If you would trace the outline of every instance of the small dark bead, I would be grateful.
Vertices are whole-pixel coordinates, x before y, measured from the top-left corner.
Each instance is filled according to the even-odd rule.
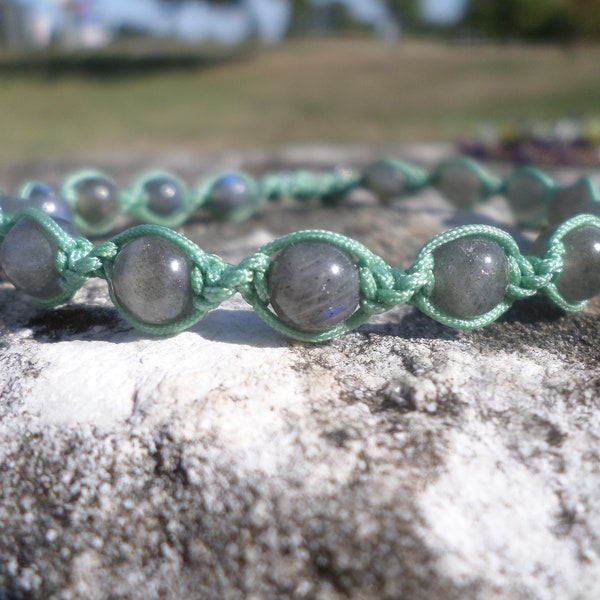
[[[508,262],[504,251],[498,243],[482,236],[470,236],[451,241],[439,247],[433,252],[434,264],[433,272],[435,282],[430,299],[433,305],[451,316],[461,318],[470,318],[485,314],[497,306],[505,296],[509,278]]]
[[[119,202],[118,191],[114,183],[110,180],[104,177],[98,176],[93,176],[80,181],[75,185],[76,197],[75,210],[80,217],[86,222],[92,225],[99,225],[114,218],[119,210]]]
[[[256,201],[256,196],[247,179],[241,175],[236,173],[230,173],[221,176],[213,184],[208,198],[205,207],[215,218],[222,219],[235,219],[235,216],[251,212],[252,207]]]
[[[483,187],[478,175],[464,165],[456,164],[449,164],[442,167],[437,176],[436,186],[441,194],[455,207],[461,209],[466,209],[471,207],[481,201],[483,196]]]
[[[146,197],[149,210],[158,215],[163,216],[168,216],[179,211],[183,208],[185,200],[185,191],[175,179],[165,176],[158,176],[147,181],[144,185],[144,192]]]
[[[42,299],[51,298],[62,293],[60,285],[60,275],[56,267],[56,260],[57,246],[53,239],[33,220],[25,218],[15,224],[9,231],[4,239],[0,256],[0,264],[8,280],[18,289],[35,297]],[[55,220],[62,229],[71,235],[78,236],[78,232],[69,222],[56,218]]]
[[[277,315],[286,323],[302,331],[324,331],[344,321],[355,312],[359,302],[360,290],[358,271],[352,256],[346,251],[326,242],[308,241],[290,246],[281,251],[274,259],[268,272],[268,285],[270,301]]]
[[[363,179],[365,187],[377,195],[381,202],[386,203],[396,198],[404,196],[407,191],[406,175],[392,164],[384,162],[377,162],[368,166],[364,172]]]
[[[554,194],[547,208],[547,218],[548,222],[551,226],[558,225],[568,219],[579,214],[587,213],[600,215],[600,203],[594,201],[592,193],[593,184],[587,178],[584,178],[569,186],[558,189]]]
[[[115,297],[120,307],[136,319],[149,324],[167,324],[172,323],[189,314],[193,308],[193,294],[190,278],[192,264],[190,259],[184,251],[172,242],[156,235],[148,235],[131,240],[120,250],[115,259],[110,282]]]

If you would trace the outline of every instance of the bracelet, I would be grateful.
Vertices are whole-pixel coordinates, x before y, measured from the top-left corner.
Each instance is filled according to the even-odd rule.
[[[40,181],[29,181],[20,186],[15,196],[0,196],[0,265],[8,281],[42,305],[51,306],[67,302],[89,277],[101,277],[108,282],[110,296],[120,314],[133,326],[150,334],[169,335],[190,327],[205,314],[238,291],[268,325],[287,336],[304,341],[325,341],[358,327],[372,315],[389,310],[397,304],[408,303],[445,325],[465,329],[482,327],[496,320],[518,299],[526,298],[540,291],[565,311],[579,311],[600,289],[600,196],[592,179],[586,175],[570,186],[562,186],[534,167],[522,167],[503,180],[470,158],[458,157],[444,161],[429,172],[411,163],[387,158],[369,164],[361,174],[341,169],[318,175],[305,171],[265,174],[259,181],[241,172],[210,175],[190,191],[178,177],[166,171],[144,172],[127,190],[119,191],[111,178],[97,170],[80,170],[66,177],[59,193]],[[529,226],[551,225],[533,245],[530,255],[522,255],[514,238],[501,229],[486,225],[464,225],[437,235],[421,248],[412,266],[405,271],[389,266],[383,259],[349,237],[322,230],[297,231],[272,241],[235,266],[203,250],[184,236],[171,229],[203,209],[217,218],[239,221],[251,215],[260,202],[289,196],[302,200],[317,197],[327,204],[336,202],[355,187],[366,187],[386,203],[416,192],[432,184],[458,208],[468,208],[498,193],[504,193],[519,223]],[[150,222],[129,228],[95,245],[78,232],[96,236],[111,230],[123,213]]]

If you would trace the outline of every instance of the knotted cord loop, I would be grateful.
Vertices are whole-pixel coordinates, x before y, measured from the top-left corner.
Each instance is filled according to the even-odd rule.
[[[86,169],[71,173],[64,181],[61,192],[75,212],[75,223],[90,234],[105,233],[121,215],[113,209],[156,223],[133,227],[96,246],[86,239],[69,233],[49,216],[34,208],[27,208],[14,215],[0,209],[0,243],[16,223],[26,218],[34,221],[56,247],[55,262],[61,293],[51,298],[36,299],[42,305],[56,305],[69,299],[87,278],[98,277],[108,280],[111,297],[121,315],[134,326],[149,333],[171,334],[191,326],[208,311],[239,292],[268,324],[285,335],[304,341],[319,341],[331,338],[357,327],[371,316],[403,303],[413,304],[431,317],[446,325],[459,328],[481,327],[492,322],[508,309],[514,300],[526,298],[542,290],[558,307],[568,311],[580,310],[586,302],[568,302],[559,292],[556,284],[564,270],[565,236],[580,227],[591,226],[600,229],[600,218],[589,214],[575,216],[558,226],[549,237],[541,257],[521,255],[514,239],[507,232],[485,225],[470,225],[458,227],[434,237],[419,252],[413,264],[406,271],[392,267],[357,241],[329,231],[319,230],[299,231],[274,240],[235,266],[217,256],[206,253],[190,240],[168,228],[185,221],[198,207],[235,222],[250,216],[261,201],[278,199],[286,195],[303,201],[317,196],[324,204],[333,203],[356,186],[380,184],[384,202],[429,185],[449,186],[455,205],[464,206],[478,197],[481,201],[498,192],[515,195],[508,200],[514,205],[532,184],[538,204],[555,206],[561,191],[575,201],[574,213],[582,207],[600,213],[600,192],[588,176],[572,186],[560,186],[549,176],[534,168],[520,168],[503,181],[472,159],[460,157],[443,161],[430,172],[409,163],[389,158],[373,163],[361,174],[347,168],[318,174],[308,171],[269,173],[257,180],[243,173],[220,173],[204,178],[192,192],[188,192],[184,182],[168,171],[156,170],[143,172],[128,189],[116,193],[113,181],[101,171]],[[359,290],[358,308],[346,320],[325,331],[301,331],[282,321],[271,306],[269,295],[269,270],[276,255],[288,246],[311,241],[327,243],[347,252],[353,259],[357,270]],[[158,236],[177,246],[188,257],[193,309],[181,319],[167,324],[154,325],[138,321],[118,305],[111,282],[113,268],[120,252],[130,241],[144,236]],[[480,236],[499,245],[506,258],[508,281],[503,299],[490,312],[471,318],[458,318],[436,307],[431,300],[435,285],[435,251],[443,245],[469,236]],[[78,213],[80,184],[98,177],[112,195],[103,221],[91,225]],[[153,214],[146,184],[162,179],[177,185],[182,194],[181,205],[169,215]],[[532,222],[541,223],[540,211],[528,204],[525,209]],[[464,203],[460,197],[461,185],[466,185]],[[244,190],[229,190],[226,185],[243,186]],[[467,181],[456,182],[462,173]]]

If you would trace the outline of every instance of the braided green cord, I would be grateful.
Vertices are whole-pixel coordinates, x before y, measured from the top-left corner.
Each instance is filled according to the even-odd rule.
[[[195,207],[193,195],[181,178],[169,171],[158,169],[145,171],[138,176],[129,189],[125,190],[121,193],[120,205],[124,213],[128,213],[145,223],[155,223],[171,228],[178,226],[188,220]],[[183,193],[183,206],[170,215],[158,215],[152,211],[148,204],[146,185],[154,179],[165,178],[172,180]]]
[[[368,184],[367,172],[375,167],[389,169],[398,174],[397,194],[410,194],[427,186],[442,184],[446,168],[466,173],[479,184],[479,201],[497,193],[510,194],[512,184],[535,184],[534,197],[540,208],[531,218],[530,223],[542,224],[541,213],[553,197],[570,189],[558,185],[550,176],[533,167],[519,167],[504,181],[470,158],[456,157],[443,161],[429,172],[408,162],[387,158],[372,163],[362,174],[346,169],[337,169],[329,173],[315,174],[308,171],[268,173],[258,180],[244,173],[216,173],[204,178],[193,190],[188,190],[184,182],[168,171],[152,170],[141,173],[129,189],[119,191],[119,209],[151,224],[131,228],[96,246],[85,238],[69,236],[52,218],[30,207],[13,216],[0,211],[0,243],[15,223],[23,219],[32,219],[56,245],[56,268],[60,276],[61,293],[53,298],[37,299],[38,303],[48,306],[66,302],[88,278],[99,277],[108,280],[110,296],[121,315],[135,327],[151,334],[169,335],[190,327],[206,313],[238,291],[266,323],[284,335],[304,341],[323,341],[356,328],[371,316],[403,303],[413,304],[427,315],[448,326],[459,328],[478,328],[493,322],[509,308],[514,300],[526,298],[542,290],[558,307],[568,311],[581,310],[586,302],[569,303],[558,292],[556,282],[563,269],[564,235],[587,224],[600,229],[600,219],[590,214],[573,217],[558,227],[549,239],[543,256],[522,256],[513,238],[504,231],[485,225],[469,225],[456,228],[436,236],[423,247],[412,266],[405,271],[391,267],[356,240],[331,232],[320,230],[299,231],[273,241],[235,266],[204,252],[188,239],[168,228],[179,225],[199,208],[233,221],[247,219],[262,201],[291,197],[302,200],[318,197],[325,203],[333,202],[356,187]],[[311,241],[324,242],[338,247],[351,255],[356,263],[360,289],[359,307],[347,320],[325,331],[301,331],[282,321],[270,306],[268,279],[270,266],[277,253],[291,245]],[[169,241],[183,251],[190,261],[190,281],[193,292],[193,310],[174,323],[154,325],[138,321],[120,307],[111,283],[114,262],[125,244],[141,236],[157,236]],[[481,236],[496,242],[505,253],[508,266],[508,284],[504,298],[488,313],[471,318],[458,318],[439,309],[430,301],[434,285],[434,250],[447,243],[468,236]],[[156,215],[149,209],[146,184],[159,177],[170,179],[184,192],[183,206],[172,215]],[[64,181],[61,192],[75,212],[75,223],[87,233],[100,234],[111,229],[119,215],[115,214],[101,223],[90,226],[77,213],[77,185],[91,177],[102,177],[113,183],[102,171],[83,169],[70,174]],[[218,215],[211,205],[214,186],[225,175],[234,175],[246,185],[248,201],[225,215]],[[600,206],[600,192],[588,176],[577,181],[586,185],[586,199],[577,200],[597,211]],[[29,181],[18,189],[26,197],[40,181]]]
[[[101,170],[90,168],[75,171],[66,176],[61,185],[61,195],[69,204],[73,212],[73,222],[78,229],[87,235],[101,235],[105,234],[113,229],[120,213],[117,211],[110,217],[99,223],[91,223],[83,218],[77,211],[77,206],[79,198],[77,189],[79,184],[90,178],[99,178],[104,179],[115,185],[114,180]]]
[[[555,282],[562,269],[562,256],[565,252],[565,248],[562,240],[567,234],[576,229],[589,225],[595,227],[600,227],[600,218],[592,215],[585,214],[583,215],[578,215],[566,221],[556,228],[548,241],[546,251],[541,258],[548,263],[553,265],[555,270],[555,276],[550,280],[548,284],[541,288],[544,294],[560,308],[569,312],[576,312],[581,310],[587,305],[585,301],[573,303],[568,302],[559,292],[555,284]]]
[[[60,228],[52,218],[36,209],[27,208],[14,217],[0,212],[0,238],[3,239],[13,225],[23,219],[30,219],[40,226],[57,247],[56,267],[61,276],[62,295],[40,301],[46,306],[66,302],[88,277],[100,277],[108,280],[110,296],[122,317],[135,327],[151,334],[169,335],[191,327],[206,313],[238,291],[265,322],[283,335],[303,341],[314,342],[327,340],[354,329],[367,320],[371,315],[385,311],[400,303],[412,303],[426,314],[445,325],[466,329],[482,327],[494,321],[507,310],[515,299],[526,297],[541,290],[560,307],[570,311],[581,310],[585,302],[569,303],[557,292],[555,281],[562,271],[563,237],[572,231],[587,225],[600,229],[600,218],[590,215],[579,215],[565,222],[550,237],[544,254],[540,257],[522,256],[513,238],[502,230],[486,225],[468,225],[455,228],[436,236],[421,249],[413,265],[406,271],[390,267],[383,259],[355,240],[329,231],[311,230],[295,232],[272,241],[244,260],[237,266],[227,263],[217,256],[206,253],[184,236],[160,225],[142,225],[127,230],[96,246],[86,239],[71,236]],[[273,256],[291,245],[315,241],[324,242],[340,248],[353,256],[359,273],[360,295],[359,307],[347,320],[325,331],[309,332],[299,330],[282,321],[271,309],[268,291],[268,275]],[[193,309],[184,317],[173,323],[154,325],[138,321],[120,307],[111,283],[114,262],[120,251],[128,242],[143,236],[159,236],[173,243],[189,257],[192,266],[190,275],[194,298]],[[444,312],[431,303],[430,296],[435,282],[433,277],[434,251],[448,242],[475,235],[495,241],[506,252],[509,268],[509,284],[504,298],[492,311],[474,318],[458,318]]]
[[[78,212],[78,185],[91,177],[101,177],[114,185],[114,181],[104,173],[96,169],[79,169],[66,176],[61,187],[61,194],[73,208],[75,225],[86,235],[104,235],[113,229],[121,216],[128,214],[146,223],[177,227],[186,221],[198,210],[206,211],[217,219],[239,222],[253,215],[260,203],[290,197],[302,201],[318,198],[325,204],[335,204],[356,187],[369,187],[369,174],[373,169],[382,168],[390,170],[396,177],[395,189],[390,197],[381,197],[383,203],[419,192],[428,186],[444,187],[444,175],[452,168],[454,176],[470,178],[471,182],[466,184],[478,187],[469,197],[449,199],[460,208],[467,208],[496,194],[505,194],[515,210],[519,224],[527,227],[538,228],[544,225],[547,205],[552,199],[569,190],[569,186],[561,186],[549,175],[534,167],[519,167],[505,179],[501,179],[472,158],[460,156],[444,160],[428,171],[414,164],[392,158],[379,159],[366,167],[361,173],[350,169],[337,168],[327,173],[315,173],[303,170],[267,173],[257,179],[245,173],[232,171],[209,174],[189,190],[183,180],[171,172],[159,169],[146,171],[139,175],[128,188],[119,190],[118,210],[99,223],[89,223]],[[168,177],[186,192],[182,207],[167,215],[154,213],[148,205],[146,184],[158,177]],[[212,195],[215,184],[226,175],[238,175],[248,188],[248,201],[221,213],[212,203]],[[528,193],[535,196],[535,206],[522,215],[517,212],[518,201],[511,198],[513,186],[525,183],[536,185],[540,191]],[[586,197],[594,214],[600,213],[600,191],[590,178],[581,178],[588,188]],[[24,182],[17,190],[17,195],[27,197],[39,180]]]

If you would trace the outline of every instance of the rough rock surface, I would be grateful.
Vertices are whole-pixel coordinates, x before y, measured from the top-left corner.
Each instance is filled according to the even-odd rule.
[[[0,598],[257,599],[564,599],[593,600],[600,597],[600,364],[598,303],[580,315],[564,315],[539,298],[518,304],[499,322],[481,331],[459,332],[441,326],[407,306],[374,318],[356,332],[318,346],[291,342],[274,333],[236,297],[185,333],[159,340],[132,330],[111,308],[103,282],[87,283],[71,304],[52,310],[38,310],[8,284],[0,285]],[[426,238],[455,224],[478,221],[505,223],[509,218],[504,200],[496,199],[476,214],[456,213],[432,191],[386,209],[359,201],[336,208],[267,206],[258,217],[240,225],[191,224],[182,229],[205,248],[235,262],[277,235],[301,228],[329,228],[357,238],[396,266],[407,267]],[[368,149],[287,149],[276,160],[269,154],[221,157],[223,164],[259,169],[264,164],[329,166],[338,162],[361,163],[374,153]],[[70,164],[11,165],[0,171],[1,188],[26,174],[53,177]],[[191,178],[212,165],[208,158],[148,157]],[[124,182],[146,158],[99,162]],[[445,148],[402,149],[427,162],[444,153]]]

